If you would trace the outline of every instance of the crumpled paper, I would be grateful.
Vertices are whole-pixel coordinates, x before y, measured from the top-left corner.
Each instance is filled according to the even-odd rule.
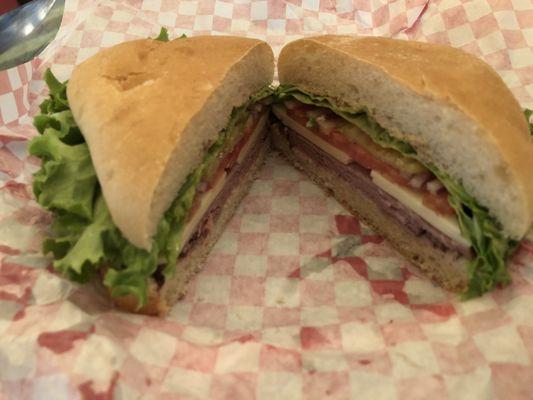
[[[34,202],[29,184],[39,162],[25,152],[28,140],[35,134],[30,121],[45,93],[41,74],[49,65],[60,79],[68,79],[74,66],[104,47],[135,38],[153,36],[165,25],[172,35],[221,34],[244,35],[267,40],[278,54],[282,45],[303,35],[326,33],[377,35],[449,44],[480,56],[499,72],[523,106],[533,106],[533,6],[529,0],[497,1],[336,1],[316,0],[274,1],[101,1],[67,0],[62,25],[55,41],[35,60],[0,74],[0,399],[137,399],[325,399],[532,399],[531,381],[533,377],[533,240],[525,239],[509,266],[514,284],[478,299],[462,302],[428,282],[381,239],[279,157],[271,156],[186,296],[165,319],[125,314],[114,309],[98,287],[76,285],[57,276],[39,250],[51,218]]]

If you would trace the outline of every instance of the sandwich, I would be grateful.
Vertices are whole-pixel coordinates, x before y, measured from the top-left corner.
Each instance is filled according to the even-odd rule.
[[[43,244],[44,252],[53,254],[55,269],[74,281],[101,280],[116,304],[123,309],[140,313],[163,315],[185,293],[187,283],[198,270],[251,184],[269,149],[267,127],[274,63],[272,51],[266,43],[255,39],[217,36],[201,36],[167,41],[164,32],[158,38],[125,42],[101,51],[74,68],[69,82],[60,83],[48,70],[44,76],[50,92],[34,122],[39,134],[29,144],[29,153],[42,159],[41,169],[35,174],[33,188],[38,203],[52,212],[54,217],[49,236]]]
[[[279,121],[272,130],[272,143],[285,157],[385,238],[402,254],[443,288],[462,294],[464,298],[474,297],[511,282],[506,263],[533,221],[533,146],[527,122],[517,101],[496,72],[476,57],[454,48],[431,44],[372,37],[354,37],[325,35],[293,41],[282,49],[278,62],[279,84],[272,110]]]

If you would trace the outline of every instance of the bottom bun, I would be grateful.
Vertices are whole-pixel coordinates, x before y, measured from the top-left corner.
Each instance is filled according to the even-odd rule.
[[[277,125],[272,128],[272,139],[273,145],[288,161],[308,175],[318,185],[331,195],[352,213],[371,227],[381,236],[388,240],[395,249],[408,259],[424,273],[442,287],[453,292],[465,292],[468,285],[467,266],[468,260],[464,257],[459,257],[457,253],[447,252],[435,247],[431,241],[424,237],[415,235],[396,220],[384,212],[363,192],[329,169],[319,165],[306,154],[291,147],[287,135],[297,133],[291,132],[287,128]]]
[[[154,279],[150,278],[148,293],[148,303],[143,307],[137,310],[137,299],[130,295],[121,297],[111,298],[117,307],[128,311],[143,314],[164,316],[177,301],[186,294],[188,283],[192,277],[201,270],[209,253],[221,235],[240,203],[247,193],[261,168],[270,149],[269,139],[259,141],[257,150],[250,154],[250,163],[242,174],[238,178],[238,183],[233,189],[229,188],[230,192],[208,234],[197,239],[187,251],[186,255],[178,259],[174,276],[164,282],[160,289]]]

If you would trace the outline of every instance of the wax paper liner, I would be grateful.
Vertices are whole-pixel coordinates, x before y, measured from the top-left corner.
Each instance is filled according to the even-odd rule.
[[[155,36],[161,26],[169,27],[171,34],[234,34],[266,39],[278,53],[283,44],[304,35],[327,33],[378,35],[450,44],[482,57],[499,72],[524,107],[533,105],[533,8],[530,1],[316,1],[83,1],[67,0],[64,20],[57,38],[35,61],[0,73],[0,329],[0,399],[134,398],[181,399],[430,399],[529,399],[533,397],[533,242],[526,238],[510,265],[513,285],[475,300],[462,303],[425,280],[382,240],[275,154],[271,157],[186,296],[165,319],[131,315],[114,310],[98,286],[75,286],[52,272],[49,260],[38,253],[51,218],[34,203],[29,184],[39,162],[26,154],[27,140],[35,134],[30,120],[45,93],[41,75],[48,65],[62,79],[68,79],[74,65],[105,47],[134,38]]]

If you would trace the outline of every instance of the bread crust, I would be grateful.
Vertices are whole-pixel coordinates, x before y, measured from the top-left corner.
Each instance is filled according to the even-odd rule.
[[[151,248],[151,240],[162,214],[170,205],[188,175],[202,160],[205,150],[227,124],[233,107],[240,106],[254,93],[272,81],[274,64],[272,51],[266,43],[255,39],[218,36],[200,36],[164,42],[148,39],[126,42],[101,51],[76,67],[69,82],[67,94],[74,117],[86,139],[100,184],[114,223],[131,243],[145,249]]]
[[[455,48],[433,44],[374,37],[355,37],[327,35],[297,40],[285,46],[280,55],[278,65],[280,82],[294,84],[313,93],[330,97],[342,104],[355,108],[370,106],[368,112],[393,135],[412,144],[422,156],[462,182],[468,191],[492,212],[502,224],[506,233],[513,238],[520,238],[526,233],[533,220],[533,148],[526,121],[519,104],[497,73],[487,64],[474,56]],[[440,115],[435,115],[436,119],[449,118],[459,126],[460,133],[454,126],[433,135],[448,135],[451,143],[462,137],[479,144],[479,148],[448,150],[449,163],[443,162],[439,155],[446,153],[447,149],[438,149],[435,141],[447,138],[424,137],[413,132],[399,130],[391,110],[380,109],[380,104],[393,104],[387,99],[380,99],[374,104],[365,104],[365,97],[370,98],[373,94],[361,93],[350,96],[340,92],[343,87],[355,94],[361,87],[361,80],[347,79],[334,88],[324,82],[328,79],[342,80],[340,70],[350,71],[361,70],[369,80],[375,79],[370,86],[397,85],[406,92],[396,106],[401,110],[401,102],[408,97],[418,97],[420,110],[407,107],[398,114],[414,113],[409,118],[415,119],[428,112],[430,106],[435,106]],[[473,160],[480,154],[495,161],[471,175],[468,170],[476,169],[476,162],[465,159],[470,156]],[[323,68],[331,66],[334,76],[316,70],[318,64]],[[514,192],[508,199],[501,196],[504,191]],[[457,167],[454,157],[461,163],[471,167]],[[514,209],[511,214],[505,207]],[[425,129],[432,129],[431,123]]]

